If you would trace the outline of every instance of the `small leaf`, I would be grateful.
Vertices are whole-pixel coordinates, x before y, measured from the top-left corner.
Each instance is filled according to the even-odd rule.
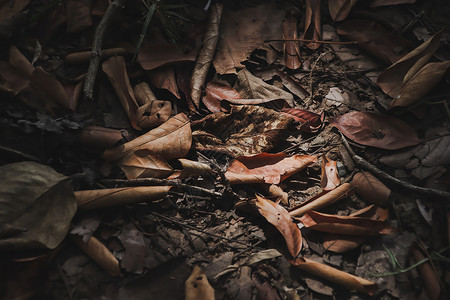
[[[301,65],[301,60],[302,60],[298,41],[284,41],[284,51],[285,63],[286,67],[293,70],[298,69]],[[283,39],[298,39],[297,24],[297,20],[292,14],[288,13],[282,23],[282,27]]]
[[[306,0],[305,24],[304,40],[305,39],[317,41],[321,40],[322,32],[321,14],[320,10],[321,0]],[[307,47],[314,50],[320,47],[320,43],[310,43],[312,42],[306,44]]]
[[[337,163],[338,162],[331,160],[324,155],[322,157],[321,187],[325,190],[331,190],[335,188],[340,185],[340,180],[337,169]]]
[[[156,88],[161,89],[165,89],[169,91],[176,97],[180,100],[180,96],[178,90],[178,86],[176,81],[174,67],[172,66],[161,67],[147,72],[148,77],[151,84]]]

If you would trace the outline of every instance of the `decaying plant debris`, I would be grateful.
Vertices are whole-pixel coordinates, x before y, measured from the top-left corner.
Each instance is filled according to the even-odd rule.
[[[450,224],[449,77],[450,57],[448,21],[450,6],[443,1],[357,0],[239,1],[66,0],[60,2],[17,0],[0,3],[1,60],[0,65],[1,116],[0,215],[0,299],[369,299],[447,299],[449,291]]]

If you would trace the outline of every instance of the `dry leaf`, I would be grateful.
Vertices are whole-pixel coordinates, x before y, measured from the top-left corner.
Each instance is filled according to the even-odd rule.
[[[340,180],[337,168],[337,162],[332,160],[331,160],[324,155],[322,156],[321,187],[326,191],[331,190],[335,188],[340,185]]]
[[[88,210],[107,207],[143,202],[148,202],[163,199],[167,194],[171,187],[169,186],[153,186],[149,187],[130,187],[106,189],[78,191],[74,192],[78,205],[79,210]]]
[[[288,116],[301,123],[302,123],[300,129],[305,132],[312,133],[318,132],[322,128],[325,115],[324,111],[321,115],[309,111],[295,108],[283,108],[282,113]]]
[[[331,124],[336,127],[347,137],[352,140],[361,144],[389,150],[395,150],[418,144],[420,141],[414,129],[404,122],[399,119],[385,115],[368,112],[362,112],[352,111],[352,112],[339,116],[332,121]]]
[[[136,111],[136,121],[138,125],[143,128],[152,128],[158,126],[167,121],[170,117],[172,110],[171,102],[169,101],[156,100],[156,96],[155,96],[150,88],[147,83],[143,82],[135,86],[134,92],[137,102],[139,106]]]
[[[443,76],[447,71],[450,66],[450,61],[443,62],[429,63],[423,67],[416,73],[413,76],[409,81],[404,84],[401,90],[391,103],[392,107],[404,106],[408,106],[413,104],[420,100],[438,84]]]
[[[236,157],[244,155],[252,155],[271,150],[281,140],[283,135],[288,132],[293,120],[275,111],[261,107],[255,106],[244,105],[242,106],[233,106],[229,112],[222,112],[211,114],[200,120],[192,122],[193,137],[197,148],[224,152]]]
[[[67,32],[72,33],[81,31],[86,29],[90,27],[93,23],[91,13],[92,0],[66,0],[67,26]]]
[[[403,87],[429,60],[440,46],[440,39],[444,31],[440,31],[425,42],[404,56],[388,68],[378,77],[377,82],[378,85],[385,93],[393,98],[397,97]]]
[[[396,34],[395,31],[390,31],[374,21],[370,20],[347,20],[337,26],[337,33],[342,36],[351,41],[359,42],[358,46],[381,60],[387,64],[391,64],[394,63],[404,56],[411,48],[411,43],[407,40]]]
[[[114,160],[118,160],[129,154],[138,150],[146,149],[162,157],[166,160],[183,157],[187,154],[191,146],[192,140],[191,130],[189,120],[184,113],[180,113],[167,121],[158,127],[150,131],[127,143],[105,151],[103,155],[103,159]]]
[[[322,32],[320,5],[321,1],[319,0],[306,0],[305,25],[304,39],[310,40],[317,41],[321,40]],[[314,50],[320,47],[321,43],[314,43],[308,42],[310,43],[306,43],[306,46],[311,49]]]
[[[219,74],[236,74],[236,69],[240,69],[246,67],[241,63],[245,61],[253,50],[258,49],[263,49],[267,51],[269,57],[274,51],[271,47],[272,45],[281,51],[281,42],[277,42],[269,44],[264,44],[264,40],[281,39],[280,25],[286,13],[286,9],[281,9],[271,2],[267,3],[262,3],[254,7],[246,7],[237,11],[233,10],[225,9],[221,27],[221,37],[218,50],[214,62],[214,67]]]
[[[358,194],[365,200],[383,207],[387,207],[390,203],[389,198],[391,190],[388,188],[380,181],[369,172],[361,172],[356,174],[355,175],[351,183],[355,188],[356,193]]]
[[[72,190],[71,179],[58,173],[51,168],[34,162],[21,162],[0,166],[0,222],[3,234],[0,238],[0,250],[18,250],[42,248],[54,249],[62,242],[69,230],[71,221],[76,211],[76,202]]]
[[[89,126],[82,129],[78,135],[79,140],[82,145],[91,148],[98,150],[103,150],[111,148],[117,145],[121,141],[128,141],[129,135],[127,131],[101,127],[95,126]]]
[[[21,72],[8,63],[0,61],[0,90],[3,92],[10,93],[15,96],[25,89],[29,86],[30,80],[24,76]]]
[[[180,96],[178,90],[178,86],[176,81],[174,67],[172,66],[164,66],[147,72],[148,77],[151,84],[156,88],[161,89],[165,89],[169,91],[176,97],[180,100]]]
[[[273,184],[269,185],[271,186],[264,185],[265,187],[267,186],[267,192],[268,192],[270,196],[275,197],[280,199],[281,203],[287,206],[289,206],[289,197],[288,193],[283,190],[280,186]]]
[[[143,149],[132,152],[121,159],[115,162],[123,171],[128,179],[144,178],[148,177],[155,178],[165,178],[172,173],[173,173],[173,169],[171,167],[163,158],[147,149]]]
[[[223,10],[223,6],[220,2],[211,6],[210,11],[211,9],[208,29],[203,40],[203,44],[198,56],[192,75],[190,84],[191,90],[191,99],[198,109],[200,104],[202,89],[206,81],[206,77],[213,61],[219,38],[219,26]]]
[[[185,300],[215,300],[214,290],[209,283],[205,274],[203,270],[198,266],[196,266],[191,274],[185,283]]]
[[[311,210],[317,210],[323,207],[325,207],[349,195],[349,194],[353,189],[352,185],[348,183],[344,183],[332,191],[325,191],[311,198],[299,205],[290,209],[289,212],[291,216],[299,216]]]
[[[220,101],[224,99],[229,100],[238,99],[242,98],[240,94],[234,89],[226,85],[216,82],[208,82],[208,83],[205,89],[205,95],[202,99],[202,101],[209,110],[214,113],[219,112],[224,110],[221,106]]]
[[[150,254],[145,242],[143,236],[142,232],[136,228],[136,226],[130,223],[122,227],[120,233],[117,237],[125,249],[124,253],[121,259],[121,267],[125,269],[125,271],[137,274],[142,274],[144,271],[144,267],[146,263],[146,256]]]
[[[53,107],[55,107],[59,105],[65,108],[71,109],[75,109],[75,104],[71,102],[64,89],[61,83],[48,73],[44,69],[40,67],[36,67],[32,74],[30,78],[32,87],[39,97],[45,101],[47,110],[51,111]]]
[[[342,21],[346,19],[350,12],[353,6],[356,4],[357,0],[330,0],[332,1],[328,1],[328,5],[331,18],[335,21]]]
[[[225,175],[230,182],[231,185],[236,183],[236,178],[240,178],[240,175],[244,175],[243,179],[247,175],[256,175],[259,179],[261,175],[265,183],[277,184],[292,175],[302,170],[316,161],[316,157],[308,155],[296,155],[289,157],[284,153],[272,154],[267,153],[263,153],[252,156],[241,156],[232,161]],[[242,179],[237,181],[239,183],[246,182]]]
[[[2,22],[11,17],[19,13],[29,4],[30,0],[16,0],[12,2],[10,1],[2,1],[0,5],[0,22]]]
[[[428,261],[418,266],[418,269],[422,278],[428,295],[430,300],[436,300],[443,299],[441,294],[442,294],[439,277],[436,273],[429,261]],[[411,249],[415,262],[419,262],[427,258],[422,252],[419,247],[417,243],[413,243]]]
[[[300,67],[302,60],[298,41],[284,41],[284,50],[285,64],[287,68],[294,70]],[[298,39],[297,24],[297,20],[292,14],[288,13],[282,23],[282,27],[283,39]]]
[[[367,236],[383,234],[390,234],[396,231],[388,223],[367,218],[348,216],[342,216],[319,213],[314,211],[307,211],[302,217],[298,218],[307,228],[314,230],[331,233],[347,235]]]
[[[213,171],[209,165],[199,162],[181,158],[177,160],[179,160],[180,164],[181,162],[182,170],[175,173],[168,178],[169,179],[180,178],[195,177],[213,173]]]
[[[82,237],[75,235],[70,235],[72,239],[83,252],[85,252],[87,256],[94,260],[103,270],[111,276],[115,277],[122,276],[120,269],[118,260],[115,257],[108,249],[105,245],[103,245],[96,237],[92,237],[85,243],[83,242]]]
[[[376,284],[372,282],[367,280],[331,267],[324,264],[318,263],[303,257],[301,257],[290,263],[296,267],[318,277],[328,280],[344,287],[351,290],[356,290],[367,294],[372,295],[376,292],[377,288]]]
[[[300,230],[297,226],[293,221],[287,210],[278,204],[262,197],[256,195],[256,204],[260,213],[265,217],[267,221],[273,225],[278,229],[285,239],[288,249],[290,253],[294,259],[298,256],[302,248],[302,236]]]
[[[78,82],[80,83],[74,84],[62,84],[67,96],[69,110],[70,109],[73,111],[75,111],[77,107],[78,103],[79,95],[80,97],[82,87],[83,85],[83,81]]]
[[[89,61],[91,57],[91,51],[82,51],[80,52],[74,52],[69,54],[65,57],[64,62],[67,64],[80,64],[89,62]],[[130,52],[130,51],[124,48],[112,48],[110,49],[105,49],[101,51],[101,57],[104,61],[105,60],[113,56],[125,56],[131,53]]]
[[[385,6],[403,4],[411,4],[416,2],[416,0],[372,0],[370,4],[370,7],[374,7]]]
[[[288,108],[290,107],[288,103],[285,99],[268,99],[264,98],[266,99],[233,99],[221,100],[220,105],[223,111],[229,111],[231,108],[231,104],[236,105],[259,105],[259,106],[278,111],[282,109]]]

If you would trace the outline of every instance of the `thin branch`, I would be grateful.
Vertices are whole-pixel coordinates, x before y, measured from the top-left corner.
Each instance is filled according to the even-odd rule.
[[[86,76],[83,91],[84,95],[84,99],[93,100],[94,88],[97,75],[101,60],[102,44],[106,30],[111,22],[115,14],[118,9],[123,7],[125,0],[113,0],[109,5],[96,29],[94,37],[92,46],[90,62],[88,70]]]
[[[355,42],[357,41],[323,41],[304,39],[299,38],[295,39],[291,38],[292,39],[272,39],[263,41],[266,42],[264,43],[279,41],[295,41],[312,43],[327,44],[340,44],[344,45],[355,44],[365,43],[369,41]]]

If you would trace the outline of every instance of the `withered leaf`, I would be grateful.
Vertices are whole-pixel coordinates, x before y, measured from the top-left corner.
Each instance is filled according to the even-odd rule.
[[[200,162],[189,160],[187,159],[182,158],[178,159],[181,164],[182,168],[182,170],[178,171],[170,176],[169,179],[178,178],[184,178],[194,176],[200,176],[213,173],[213,171],[209,165]]]
[[[414,129],[404,122],[399,119],[385,115],[382,115],[370,112],[362,112],[352,111],[352,112],[339,116],[332,121],[331,124],[336,127],[347,137],[352,140],[361,144],[389,150],[394,150],[418,144],[420,141]]]
[[[417,1],[415,0],[372,0],[370,4],[370,7],[374,7],[385,6],[403,4],[409,4],[414,3]]]
[[[147,149],[143,149],[132,152],[121,159],[115,162],[123,171],[128,179],[143,178],[147,177],[158,178],[164,178],[171,174],[174,171],[171,167],[163,158]]]
[[[387,64],[391,64],[394,63],[404,56],[411,47],[411,43],[394,32],[388,30],[374,21],[370,20],[347,20],[337,25],[337,33],[342,36],[351,41],[355,41],[359,43],[358,46],[375,56]]]
[[[294,222],[293,222],[291,217],[285,208],[278,204],[262,197],[256,195],[256,204],[260,213],[265,217],[267,221],[273,225],[278,229],[285,239],[288,249],[292,257],[295,258],[298,256],[302,248],[302,236],[300,230]]]
[[[439,276],[436,272],[435,267],[428,261],[419,265],[418,269],[423,280],[429,299],[434,300],[442,299],[443,292],[441,288]],[[419,245],[416,242],[412,244],[411,249],[414,259],[417,263],[427,258],[422,252]]]
[[[301,55],[298,41],[284,41],[284,50],[285,64],[287,68],[295,70],[301,66]],[[292,14],[288,13],[282,23],[282,27],[283,39],[298,39],[297,24],[297,20]]]
[[[134,92],[137,102],[140,106],[136,109],[136,121],[138,126],[144,128],[152,128],[158,126],[167,121],[170,117],[172,110],[171,102],[169,101],[156,100],[156,97],[151,90],[147,83],[143,82],[135,86]]]
[[[432,36],[432,37],[397,61],[388,68],[378,77],[377,82],[378,86],[388,95],[394,98],[399,94],[402,88],[429,60],[440,46],[440,38],[442,35],[443,31],[441,31]]]
[[[309,40],[318,41],[321,39],[322,33],[321,15],[320,8],[321,0],[306,0],[305,24],[304,38]],[[314,50],[320,47],[320,43],[309,42],[305,45],[310,49]]]
[[[180,113],[167,121],[158,127],[153,129],[133,140],[120,146],[104,151],[103,158],[110,160],[117,160],[129,154],[138,150],[146,149],[162,157],[167,160],[183,157],[187,154],[191,146],[192,140],[192,135],[189,120],[185,114]]]
[[[193,137],[197,148],[226,152],[234,156],[251,155],[267,151],[273,148],[288,130],[292,124],[293,120],[273,110],[255,106],[244,105],[242,106],[232,106],[230,112],[221,112],[209,115],[202,119],[192,123]]]
[[[220,103],[221,100],[225,99],[227,100],[240,99],[242,98],[238,91],[226,85],[216,82],[209,82],[205,89],[205,95],[202,99],[202,101],[209,110],[214,113],[222,111]]]
[[[82,145],[90,148],[103,150],[111,148],[117,145],[121,140],[127,141],[129,136],[128,132],[124,130],[120,130],[95,126],[89,126],[82,129],[78,135],[79,140]]]
[[[194,67],[191,79],[190,88],[191,86],[191,98],[194,104],[198,107],[200,106],[201,93],[210,67],[213,61],[219,38],[219,26],[223,10],[223,6],[220,2],[211,6],[210,11],[211,9],[209,24],[208,28],[203,40],[203,44]]]
[[[86,29],[90,27],[93,23],[91,12],[92,1],[88,0],[68,0],[66,4],[67,22],[67,32],[73,33],[74,32],[78,32]]]
[[[340,185],[340,180],[339,175],[337,169],[337,162],[328,158],[324,155],[322,155],[322,159],[321,180],[321,186],[325,191],[334,189],[335,188]]]
[[[174,66],[165,66],[147,72],[148,77],[151,84],[156,88],[161,89],[165,89],[169,91],[176,97],[180,100],[180,97],[176,80],[175,75]]]
[[[243,182],[246,175],[255,175],[258,177],[262,176],[265,183],[276,184],[280,183],[283,180],[305,168],[316,161],[316,157],[308,155],[296,155],[289,157],[284,153],[272,154],[266,153],[263,153],[252,156],[241,156],[232,161],[225,175],[229,180],[232,185],[237,178],[239,183]],[[241,181],[239,175],[244,175]]]
[[[117,237],[125,248],[125,252],[121,260],[121,265],[127,272],[131,272],[137,274],[142,274],[144,270],[145,260],[145,256],[148,255],[148,249],[145,243],[142,232],[137,229],[134,225],[130,223],[122,227],[120,233]]]
[[[196,266],[189,277],[185,283],[185,300],[214,300],[215,298],[214,294],[214,290],[209,283],[207,278],[203,270],[198,266]]]
[[[334,0],[332,1],[328,1],[328,5],[331,18],[335,21],[342,21],[346,19],[350,12],[353,6],[356,4],[357,0]]]
[[[19,0],[11,2],[7,1],[3,1],[0,5],[0,21],[3,21],[11,17],[20,12],[29,4],[30,0]]]
[[[28,86],[30,81],[27,77],[24,77],[22,73],[7,62],[0,61],[0,90],[4,92],[10,93],[14,95],[18,94]]]
[[[383,207],[387,207],[389,204],[389,198],[391,190],[388,188],[380,181],[369,172],[359,172],[353,177],[352,184],[355,188],[356,193],[357,193],[365,200]]]
[[[324,112],[320,115],[309,111],[296,108],[283,108],[282,113],[286,114],[302,124],[300,128],[303,132],[313,133],[318,132],[322,128],[325,115]]]

